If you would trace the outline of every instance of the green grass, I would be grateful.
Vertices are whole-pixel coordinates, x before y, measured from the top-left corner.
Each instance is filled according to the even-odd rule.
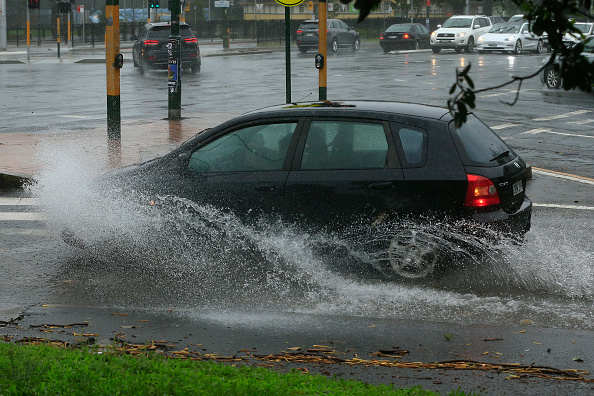
[[[98,353],[99,349],[85,350],[59,348],[50,346],[23,345],[0,342],[0,395],[170,395],[183,394],[234,395],[308,395],[312,394],[337,395],[403,395],[416,396],[437,394],[418,387],[405,390],[383,385],[375,386],[351,380],[333,379],[318,375],[303,374],[297,371],[285,374],[266,369],[246,366],[235,367],[217,362],[174,359],[154,354],[138,357],[109,352]],[[456,391],[451,394],[462,396],[462,392]]]

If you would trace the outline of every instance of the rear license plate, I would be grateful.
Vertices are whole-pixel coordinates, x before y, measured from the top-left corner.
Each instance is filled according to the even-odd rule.
[[[521,180],[516,182],[515,182],[512,187],[513,187],[513,195],[516,195],[522,192],[523,190],[523,184]]]
[[[312,37],[313,35],[313,33],[307,33],[306,36],[308,37]]]

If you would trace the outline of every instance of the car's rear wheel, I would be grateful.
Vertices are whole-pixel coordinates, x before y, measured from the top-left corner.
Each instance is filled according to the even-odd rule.
[[[435,47],[431,47],[431,48],[434,54],[435,53],[439,53],[441,50],[441,48]]]
[[[360,49],[360,45],[361,43],[359,38],[355,38],[355,40],[353,44],[352,49],[354,51],[358,51]]]
[[[559,71],[555,69],[556,68],[552,65],[548,65],[550,66],[547,66],[544,72],[544,81],[547,88],[552,89],[559,89],[561,85],[561,79]]]
[[[197,63],[196,63],[191,66],[191,72],[192,74],[196,74],[200,72],[201,68],[201,65]]]
[[[391,49],[386,47],[382,47],[384,53],[386,54],[390,52],[391,50]]]
[[[414,51],[415,50],[419,50],[420,48],[420,42],[417,40],[416,40],[413,46]]]
[[[467,46],[464,49],[465,52],[468,53],[472,53],[474,48],[474,39],[471,35],[468,40]]]
[[[332,52],[336,53],[337,52],[339,47],[338,43],[336,39],[333,39],[331,43],[331,48]]]
[[[298,47],[298,48],[300,52],[300,53],[305,54],[307,52],[307,48],[305,47]]]
[[[431,274],[435,268],[439,258],[439,243],[434,236],[430,234],[417,229],[402,229],[393,238],[388,248],[389,264],[394,273],[400,277],[409,279],[422,278]]]
[[[541,40],[539,40],[537,44],[537,46],[535,50],[536,54],[541,54],[543,52],[544,46],[543,41]]]

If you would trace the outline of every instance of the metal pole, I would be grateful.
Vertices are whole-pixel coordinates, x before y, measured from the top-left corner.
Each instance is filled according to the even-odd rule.
[[[410,7],[411,17],[411,21],[409,22],[413,23],[413,13],[414,15],[413,6],[413,0],[410,0],[411,8]]]
[[[120,91],[120,72],[122,57],[120,53],[119,22],[119,0],[106,0],[106,32],[105,36],[106,56],[107,97],[107,128],[108,140],[121,140],[121,135]]]
[[[27,20],[26,29],[27,39],[27,60],[30,61],[30,13],[28,5],[27,8],[26,14]]]
[[[60,15],[58,12],[57,23],[57,57],[60,58],[60,19],[59,15]]]
[[[319,0],[319,52],[322,56],[323,62],[319,70],[319,100],[322,101],[327,99],[327,4],[326,0]]]
[[[291,67],[290,44],[290,8],[285,6],[285,36],[286,58],[286,103],[291,103]]]
[[[182,68],[180,24],[180,4],[179,0],[170,0],[171,14],[171,28],[168,47],[169,51],[168,74],[168,116],[169,120],[177,120],[181,119],[181,90]]]

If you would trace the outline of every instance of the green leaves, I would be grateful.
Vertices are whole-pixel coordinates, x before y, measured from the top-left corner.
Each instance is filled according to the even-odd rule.
[[[451,96],[458,90],[460,91],[448,100],[448,110],[453,116],[456,127],[461,127],[466,122],[469,112],[469,108],[474,109],[476,96],[474,90],[474,83],[469,74],[471,67],[470,62],[461,72],[456,67],[456,83],[451,86],[449,93]]]

